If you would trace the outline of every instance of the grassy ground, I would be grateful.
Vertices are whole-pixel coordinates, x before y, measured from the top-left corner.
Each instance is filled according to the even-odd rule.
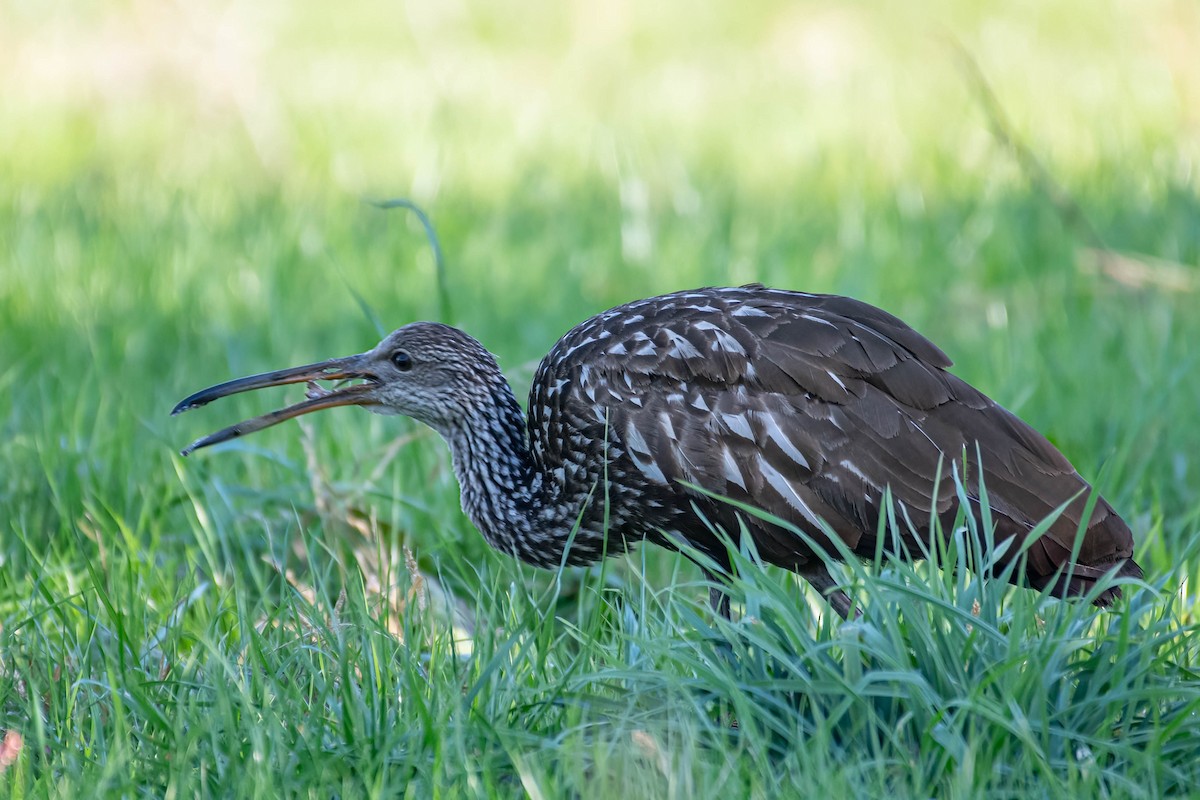
[[[0,794],[8,796],[418,797],[1131,796],[1189,795],[1200,783],[1200,644],[1195,602],[1200,572],[1200,267],[1200,84],[1193,63],[1200,16],[1191,2],[928,3],[923,9],[764,2],[747,11],[732,4],[436,3],[335,9],[333,4],[4,3],[0,64],[0,725]],[[184,460],[174,453],[191,439],[279,400],[251,396],[173,420],[166,413],[183,394],[228,377],[366,349],[383,329],[442,314],[431,255],[418,225],[361,200],[411,196],[431,213],[447,258],[448,318],[491,346],[522,395],[537,360],[572,323],[618,302],[674,288],[751,281],[856,295],[903,316],[957,359],[957,371],[1045,432],[1132,522],[1150,585],[1110,613],[896,563],[847,569],[868,609],[860,623],[836,626],[789,575],[750,569],[738,590],[744,617],[731,627],[711,619],[698,573],[676,556],[644,550],[595,570],[539,573],[488,551],[462,514],[443,444],[410,422],[341,410]],[[990,77],[1011,129],[1047,167],[1049,181],[1004,145],[957,55],[960,43]]]

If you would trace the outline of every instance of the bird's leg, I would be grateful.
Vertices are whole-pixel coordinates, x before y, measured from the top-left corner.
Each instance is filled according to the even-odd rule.
[[[715,613],[726,619],[731,621],[731,603],[728,594],[724,588],[718,585],[713,585],[709,591],[709,599],[710,605]],[[705,569],[706,578],[716,584],[721,578]]]
[[[714,612],[727,620],[731,621],[731,602],[723,583],[724,579],[728,576],[728,572],[719,573],[702,566],[703,574],[707,580],[713,584],[709,590],[709,603]]]
[[[861,611],[856,610],[851,599],[837,584],[829,573],[824,563],[814,560],[799,570],[799,574],[818,590],[834,610],[845,620],[849,619],[853,610],[856,619],[861,615]]]
[[[709,601],[714,613],[731,622],[731,602],[723,582],[732,571],[732,567],[728,567],[729,571],[723,574],[714,572],[702,567],[706,579],[713,583],[709,591]],[[731,671],[738,669],[738,663],[730,640],[718,637],[715,646],[717,655]],[[731,705],[726,699],[720,701],[720,714],[727,727],[736,730],[739,726]]]
[[[709,603],[713,611],[728,621],[732,621],[731,612],[731,602],[725,587],[725,580],[734,573],[734,569],[727,556],[715,557],[716,569],[710,569],[706,562],[689,554],[684,550],[685,555],[700,567],[705,577],[712,585],[709,591]]]

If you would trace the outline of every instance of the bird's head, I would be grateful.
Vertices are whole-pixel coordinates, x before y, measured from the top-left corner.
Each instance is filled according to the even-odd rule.
[[[182,400],[172,411],[173,416],[225,396],[273,386],[298,383],[309,383],[305,401],[237,424],[197,440],[182,451],[185,456],[198,449],[251,433],[304,414],[337,406],[358,405],[380,414],[405,414],[443,433],[490,399],[492,387],[503,379],[493,356],[475,339],[455,328],[438,323],[417,322],[396,330],[366,353],[241,378],[204,389]],[[337,381],[334,387],[326,390],[317,381]]]

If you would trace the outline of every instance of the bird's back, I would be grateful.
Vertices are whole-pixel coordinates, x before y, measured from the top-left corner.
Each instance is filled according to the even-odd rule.
[[[1070,561],[1091,488],[1061,453],[1028,425],[946,370],[952,363],[940,349],[888,312],[848,298],[748,287],[674,293],[621,306],[585,321],[562,338],[540,364],[530,395],[529,424],[535,459],[547,470],[561,469],[574,503],[592,493],[591,514],[604,513],[611,530],[627,540],[644,536],[661,541],[658,530],[677,534],[720,557],[721,548],[695,510],[732,532],[739,529],[733,506],[709,498],[707,492],[760,508],[801,528],[832,556],[838,552],[823,539],[822,520],[855,553],[873,555],[885,489],[916,531],[883,546],[920,554],[932,515],[949,531],[959,507],[953,474],[957,469],[978,517],[980,467],[996,529],[995,541],[1024,541],[1039,521],[1066,505],[1047,533],[1028,548],[1026,578],[1035,587],[1047,586]],[[1079,547],[1074,577],[1053,587],[1057,594],[1077,594],[1124,560],[1123,575],[1141,576],[1131,559],[1133,542],[1129,528],[1103,498],[1097,498]],[[801,572],[815,556],[793,533],[743,516],[764,559]]]

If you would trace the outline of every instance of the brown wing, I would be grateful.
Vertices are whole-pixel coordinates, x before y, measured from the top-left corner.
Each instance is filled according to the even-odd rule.
[[[1028,579],[1034,586],[1044,586],[1070,557],[1090,488],[1068,461],[1039,433],[945,369],[952,364],[942,351],[891,314],[848,298],[745,287],[677,293],[634,303],[594,318],[565,336],[541,366],[552,373],[571,364],[561,404],[577,417],[606,414],[611,438],[648,486],[679,499],[687,494],[680,481],[756,506],[798,525],[821,543],[817,520],[824,520],[852,550],[872,555],[884,489],[889,487],[896,504],[921,528],[934,512],[949,528],[958,506],[951,470],[978,451],[998,540],[1024,536],[1055,509],[1079,495],[1029,552]],[[1080,547],[1075,584],[1058,590],[1076,592],[1132,554],[1132,533],[1107,502],[1098,498]],[[753,530],[760,552],[770,561],[797,569],[812,555],[786,531],[761,525]],[[728,506],[702,505],[712,515],[729,514]],[[531,402],[531,426],[538,416],[536,393]]]

